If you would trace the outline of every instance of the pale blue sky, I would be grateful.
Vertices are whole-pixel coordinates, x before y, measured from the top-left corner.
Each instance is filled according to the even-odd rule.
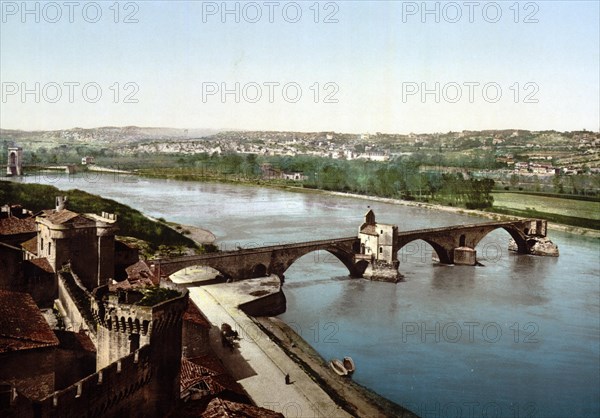
[[[436,24],[434,15],[421,16],[422,2],[319,2],[319,23],[314,22],[315,1],[297,2],[303,14],[297,23],[286,22],[282,10],[288,6],[286,18],[294,18],[294,3],[280,0],[271,24],[267,4],[257,1],[263,17],[256,24],[245,20],[255,17],[252,7],[240,2],[240,23],[235,23],[235,16],[204,15],[211,7],[221,8],[222,2],[120,2],[119,24],[114,22],[114,2],[97,2],[102,13],[98,23],[90,23],[95,14],[90,2],[79,2],[70,23],[67,7],[58,2],[62,15],[57,23],[48,22],[55,19],[56,9],[44,2],[27,4],[30,9],[38,8],[40,23],[35,23],[36,13],[23,15],[21,2],[3,2],[0,35],[0,77],[3,90],[0,105],[0,127],[16,129],[54,129],[116,125],[161,126],[192,128],[367,132],[431,132],[470,129],[519,129],[599,130],[600,14],[598,1],[479,2],[470,23],[466,2],[427,2],[427,8],[439,7],[440,22]],[[219,94],[203,97],[203,89],[223,85],[233,89],[236,82],[248,87],[238,104],[232,94],[222,98]],[[282,85],[296,82],[303,94],[295,104],[284,100]],[[84,97],[81,86],[94,82],[102,89],[102,97],[94,104]],[[128,81],[140,87],[133,97],[138,103],[123,103],[125,95],[135,87],[123,88]],[[420,89],[424,86],[433,90],[439,82],[439,104],[433,93],[421,98]],[[80,83],[70,104],[66,82]],[[324,83],[336,83],[335,103],[324,103],[325,96],[335,88]],[[266,83],[280,83],[270,104]],[[20,96],[23,87],[35,90],[39,82],[39,104],[34,94]],[[261,85],[262,99],[252,104],[255,90],[250,83]],[[336,9],[337,23],[323,23],[325,16]],[[134,11],[138,23],[122,23],[125,16]],[[495,18],[495,3],[503,14],[497,23],[486,22]],[[472,104],[468,97],[470,81],[476,84]],[[457,5],[463,15],[457,23],[448,22],[454,18]],[[120,83],[118,103],[114,103],[114,83]],[[498,86],[502,92],[496,103],[485,101],[494,97]],[[526,16],[533,12],[537,23],[524,23]],[[314,83],[319,83],[320,96],[315,104]],[[414,95],[402,95],[415,86],[419,89]],[[528,93],[538,103],[524,103]],[[481,86],[493,83],[485,96]],[[456,85],[461,88],[462,98],[456,99]],[[57,100],[55,83],[63,95]],[[516,82],[520,94],[515,104]]]

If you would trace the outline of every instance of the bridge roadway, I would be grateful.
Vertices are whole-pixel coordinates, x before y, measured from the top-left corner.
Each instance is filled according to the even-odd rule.
[[[361,277],[369,263],[368,258],[362,254],[360,237],[355,236],[276,245],[165,259],[148,260],[154,271],[161,276],[168,276],[184,268],[194,266],[207,266],[219,271],[223,276],[234,280],[260,277],[271,274],[276,274],[283,279],[284,272],[299,258],[314,251],[326,251],[340,260],[348,269],[351,276]],[[485,222],[473,224],[449,226],[398,232],[394,238],[394,257],[400,249],[412,241],[419,239],[424,240],[434,249],[441,263],[454,264],[454,255],[457,248],[474,248],[489,232],[500,228],[506,230],[515,241],[520,253],[530,253],[531,238],[546,236],[546,221],[538,219],[523,219],[511,221]]]

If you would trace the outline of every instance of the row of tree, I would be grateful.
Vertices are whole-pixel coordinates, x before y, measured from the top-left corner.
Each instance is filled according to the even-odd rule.
[[[261,180],[261,165],[267,163],[273,168],[285,172],[302,172],[306,177],[302,184],[307,187],[385,197],[429,201],[436,201],[451,205],[462,206],[469,208],[485,208],[491,206],[493,202],[491,194],[495,181],[488,179],[479,180],[470,178],[465,172],[447,173],[425,168],[419,160],[411,156],[384,163],[361,160],[337,160],[308,156],[286,157],[259,157],[253,154],[243,155],[236,154],[214,155],[199,154],[177,158],[178,166],[201,175],[253,180]]]

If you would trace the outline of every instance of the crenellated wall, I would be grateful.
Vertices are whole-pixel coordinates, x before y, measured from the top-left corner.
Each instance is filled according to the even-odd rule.
[[[78,417],[85,418],[113,416],[144,417],[156,416],[154,411],[155,405],[148,401],[154,395],[149,391],[150,383],[156,373],[156,367],[152,361],[152,346],[146,345],[91,375],[60,391],[55,392],[47,397],[33,404],[34,412],[34,417]]]
[[[92,295],[86,290],[73,273],[65,272],[58,273],[58,299],[66,314],[73,331],[78,332],[83,329],[89,331],[88,335],[97,347],[96,325],[96,321],[92,313],[91,306]]]
[[[147,392],[152,395],[147,400],[153,407],[151,416],[161,417],[167,414],[179,398],[180,360],[181,362],[183,315],[187,308],[188,298],[187,288],[174,289],[181,293],[177,296],[172,296],[168,299],[150,306],[140,305],[143,295],[136,290],[109,292],[107,285],[95,290],[91,308],[92,313],[97,322],[97,370],[101,370],[136,351],[140,346],[147,345],[152,347],[150,361],[155,377],[148,383]],[[176,286],[163,283],[161,287],[172,287]]]

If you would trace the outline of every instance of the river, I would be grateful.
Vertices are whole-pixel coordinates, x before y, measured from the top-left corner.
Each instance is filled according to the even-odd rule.
[[[446,266],[431,262],[431,247],[419,240],[405,247],[399,254],[404,281],[396,285],[349,278],[343,264],[325,253],[310,253],[299,260],[286,272],[284,289],[288,310],[281,317],[326,359],[351,355],[357,366],[354,380],[425,417],[595,417],[600,415],[600,250],[599,240],[550,230],[549,236],[560,248],[560,258],[519,255],[507,252],[508,233],[498,229],[487,236],[477,248],[480,267]],[[21,181],[51,184],[62,189],[76,188],[124,203],[155,217],[206,228],[214,232],[222,249],[355,235],[369,205],[375,212],[378,221],[397,224],[401,230],[487,221],[476,217],[346,197],[238,185],[142,179],[126,175],[99,174],[73,175],[54,174],[24,177]]]

